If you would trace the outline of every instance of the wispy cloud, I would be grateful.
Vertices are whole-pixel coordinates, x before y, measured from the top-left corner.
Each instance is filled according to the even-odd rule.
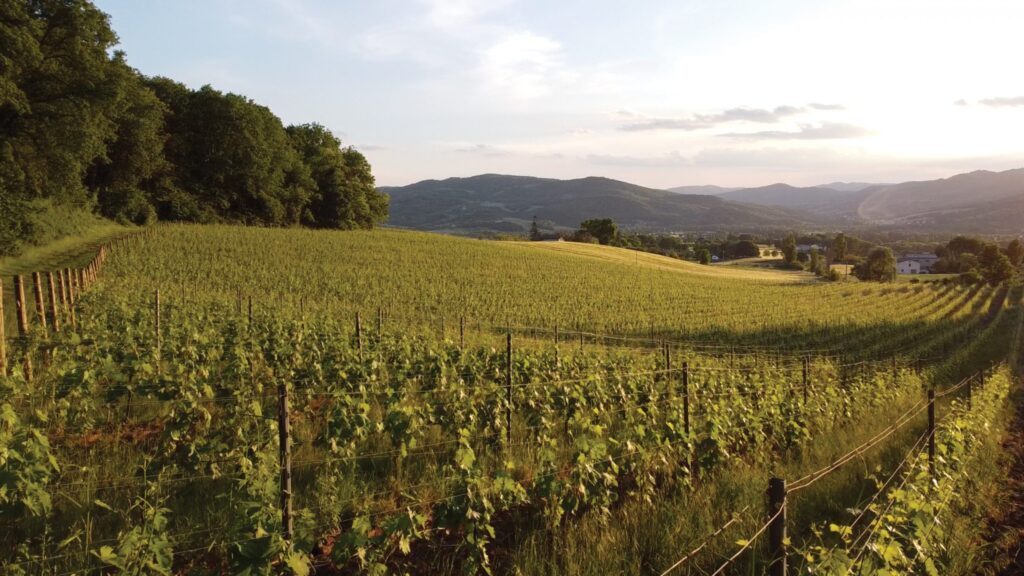
[[[795,131],[765,131],[745,133],[731,133],[721,135],[725,137],[758,140],[826,140],[859,138],[870,134],[871,132],[865,128],[856,125],[844,123],[826,123],[815,125],[808,124],[802,125]]]
[[[826,111],[834,111],[845,110],[845,106],[840,104],[818,103],[809,103],[807,107],[815,110]]]
[[[806,113],[809,108],[820,110],[833,110],[842,109],[838,105],[810,104],[805,107],[788,105],[783,105],[770,109],[740,107],[728,109],[718,113],[708,114],[697,114],[686,117],[672,118],[660,117],[648,118],[620,126],[621,130],[628,131],[667,130],[681,130],[688,131],[712,128],[724,124],[735,122],[766,123],[776,123],[786,118]]]
[[[978,100],[978,102],[983,105],[993,107],[1015,107],[1024,106],[1024,96],[1020,96],[1016,97],[997,97]]]
[[[605,166],[628,166],[651,167],[674,166],[683,166],[692,164],[692,161],[678,151],[673,151],[666,154],[658,156],[639,156],[596,154],[589,154],[584,158],[589,162],[593,164]]]
[[[468,145],[457,146],[454,150],[455,152],[472,154],[476,154],[493,157],[506,156],[513,155],[512,151],[502,148],[486,144],[472,144]]]

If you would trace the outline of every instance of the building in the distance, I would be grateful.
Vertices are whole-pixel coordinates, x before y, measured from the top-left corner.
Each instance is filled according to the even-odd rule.
[[[921,274],[921,266],[919,262],[914,260],[900,259],[897,263],[897,270],[899,274]]]
[[[935,264],[939,259],[937,255],[930,253],[907,253],[899,258],[897,264],[897,269],[900,274],[918,274],[931,273]]]

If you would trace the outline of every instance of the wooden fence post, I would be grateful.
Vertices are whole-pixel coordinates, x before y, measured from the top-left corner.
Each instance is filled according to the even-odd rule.
[[[3,298],[4,295],[2,278],[0,278],[0,377],[7,377],[8,373],[7,368],[6,336],[5,327],[5,320]]]
[[[47,324],[45,306],[45,302],[43,294],[41,278],[40,273],[36,272],[32,272],[33,290],[33,294],[36,306],[36,311],[40,325],[43,329],[43,335],[47,335]]]
[[[292,485],[291,462],[290,427],[290,410],[287,381],[282,380],[279,384],[279,404],[278,415],[280,474],[280,499],[282,519],[282,527],[283,537],[286,542],[291,543],[293,531],[292,516]]]
[[[768,513],[770,522],[769,527],[769,552],[771,556],[771,563],[769,567],[769,576],[786,576],[787,572],[786,531],[786,498],[787,494],[786,483],[784,479],[774,477],[769,480],[768,493],[769,502]]]
[[[928,434],[929,438],[928,447],[928,453],[929,471],[932,478],[935,478],[935,389],[930,387],[927,393],[928,405]]]
[[[47,278],[49,301],[49,305],[51,316],[53,331],[57,333],[61,332],[60,317],[58,311],[56,287],[54,277],[52,272],[47,272]]]
[[[247,302],[248,308],[248,328],[251,332],[253,325],[253,300],[251,295],[250,295]]]
[[[25,348],[23,363],[24,367],[24,374],[27,381],[31,382],[33,378],[33,374],[31,360],[27,345],[29,336],[28,318],[24,287],[24,281],[22,275],[14,275],[14,283],[17,323],[18,330],[20,339]]]
[[[976,375],[972,375],[967,382],[967,405],[969,411],[973,408],[973,385]]]
[[[512,337],[511,328],[509,328],[507,333],[506,344],[506,378],[507,400],[506,414],[507,436],[508,443],[511,443],[512,435],[512,406],[513,402],[512,381]]]
[[[464,349],[465,343],[465,317],[460,315],[459,340],[459,344],[460,350]]]
[[[382,341],[383,334],[384,314],[382,307],[378,307],[377,314],[377,338],[378,342]]]

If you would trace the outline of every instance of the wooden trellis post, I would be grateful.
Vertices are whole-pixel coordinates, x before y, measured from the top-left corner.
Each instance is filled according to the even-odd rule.
[[[511,328],[509,328],[507,333],[506,342],[506,386],[507,394],[506,423],[507,427],[506,434],[509,445],[512,438],[512,421],[513,399],[512,382],[513,378],[512,371],[512,337]]]
[[[772,477],[769,481],[768,492],[769,504],[768,508],[769,526],[769,552],[771,556],[771,563],[769,567],[769,576],[787,576],[786,525],[786,501],[787,491],[785,479]]]
[[[8,377],[7,366],[6,335],[5,331],[3,295],[4,297],[2,277],[0,280],[0,377]]]
[[[161,301],[160,290],[156,289],[154,292],[154,306],[155,328],[155,360],[158,372],[161,372],[161,362],[162,334],[161,331]]]
[[[42,287],[41,277],[38,272],[32,272],[33,292],[39,324],[43,329],[44,336],[46,335],[47,321],[46,317],[45,304]]]
[[[49,307],[50,309],[53,331],[58,333],[61,331],[60,316],[58,310],[58,304],[55,280],[52,272],[47,272],[47,278]]]
[[[58,287],[58,294],[61,312],[66,322],[70,320],[70,304],[67,287],[63,270],[56,271]]]
[[[364,360],[363,359],[362,330],[361,325],[361,317],[359,312],[357,311],[355,315],[355,334],[357,346],[358,353],[360,361]]]
[[[282,534],[285,541],[291,543],[293,531],[292,512],[292,485],[290,431],[290,408],[287,382],[282,380],[279,384],[279,400],[278,419],[279,441],[280,481],[280,498],[282,518]]]
[[[934,388],[929,388],[927,393],[928,405],[928,434],[929,438],[928,447],[928,453],[929,471],[932,478],[935,479],[935,392]]]
[[[24,369],[24,374],[27,381],[31,382],[33,378],[33,373],[30,354],[27,347],[28,339],[28,319],[24,287],[24,281],[22,275],[16,275],[14,278],[14,284],[17,322],[19,337],[25,347],[23,363]]]
[[[689,383],[689,371],[688,362],[684,362],[682,366],[682,377],[683,407],[684,431],[688,438],[690,434],[690,406]]]

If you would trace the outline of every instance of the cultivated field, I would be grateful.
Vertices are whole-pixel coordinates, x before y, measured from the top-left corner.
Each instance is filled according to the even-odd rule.
[[[827,284],[801,274],[705,266],[623,250],[576,244],[491,242],[398,231],[336,232],[195,226],[163,226],[111,243],[95,281],[70,293],[43,330],[31,294],[25,303],[28,333],[6,322],[9,377],[1,379],[0,446],[7,450],[0,494],[0,564],[7,573],[83,574],[104,568],[125,573],[303,573],[692,574],[759,573],[779,557],[777,528],[784,524],[791,571],[829,574],[917,571],[929,563],[948,573],[969,573],[978,536],[969,529],[979,509],[947,505],[951,497],[994,471],[995,435],[1003,421],[1021,322],[1020,287],[964,287],[948,284]],[[763,495],[772,477],[789,480],[785,517]]]

